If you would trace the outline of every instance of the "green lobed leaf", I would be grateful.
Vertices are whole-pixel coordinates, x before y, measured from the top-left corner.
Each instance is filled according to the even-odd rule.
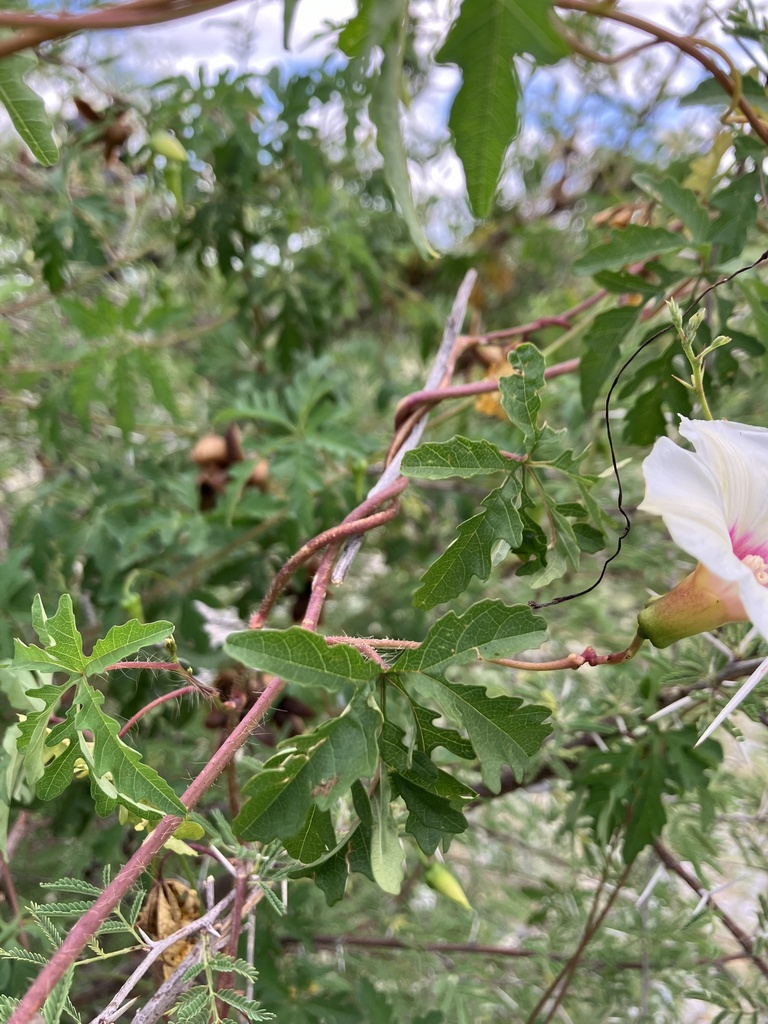
[[[457,808],[477,797],[476,792],[449,773],[437,767],[427,754],[419,750],[410,750],[404,745],[405,731],[393,723],[385,721],[379,739],[379,747],[382,760],[390,769],[392,775],[396,774],[434,795],[444,798]]]
[[[337,841],[329,810],[322,811],[314,804],[310,810],[304,823],[296,835],[284,841],[284,847],[291,857],[305,864],[317,861],[336,847]]]
[[[685,247],[687,239],[661,228],[631,224],[620,230],[616,230],[608,242],[591,248],[574,262],[573,269],[578,272],[592,274],[608,269],[617,269],[627,265],[667,253],[676,252]]]
[[[45,645],[45,651],[35,645],[27,645],[17,639],[15,641],[15,652],[12,668],[34,670],[43,672],[62,671],[72,675],[81,673],[85,670],[86,659],[83,653],[81,637],[76,627],[71,596],[64,594],[60,598],[56,613],[51,619],[46,616],[40,595],[36,595],[33,605],[33,623],[40,639]]]
[[[641,311],[640,307],[623,306],[604,311],[596,317],[585,336],[585,348],[579,367],[582,406],[585,412],[590,412],[595,400],[609,376],[621,359],[621,344],[638,321]]]
[[[405,828],[417,841],[424,853],[432,854],[445,837],[464,832],[469,825],[460,810],[461,804],[476,797],[476,792],[435,766],[428,756],[417,749],[410,754],[403,744],[404,731],[391,723],[385,722],[380,739],[381,758],[390,770],[390,779],[394,796],[401,796],[409,812]]]
[[[382,769],[379,784],[371,800],[372,822],[370,857],[371,870],[376,883],[383,891],[396,895],[400,892],[404,873],[403,862],[403,852],[396,825],[393,818],[390,802],[390,787],[387,771]]]
[[[728,105],[730,99],[721,86],[713,77],[707,76],[690,92],[679,98],[677,102],[681,106],[702,105],[724,107]],[[761,109],[764,113],[768,113],[768,99],[765,88],[749,75],[741,76],[740,86],[745,98]]]
[[[738,177],[712,197],[710,204],[720,215],[711,223],[708,241],[717,247],[716,256],[719,265],[735,258],[742,252],[748,232],[755,225],[759,206],[758,196],[761,191],[761,185],[756,172],[751,172]]]
[[[515,55],[529,53],[541,64],[554,63],[568,53],[568,48],[556,30],[552,18],[552,4],[540,0],[463,0],[459,13],[437,58],[438,62],[457,64],[462,71],[462,84],[451,108],[449,127],[454,136],[456,152],[463,165],[471,207],[477,217],[486,217],[490,211],[507,148],[518,133],[520,124],[518,108],[521,94],[520,82],[513,61]]]
[[[422,256],[426,258],[436,255],[426,238],[414,204],[399,114],[406,32],[406,22],[407,0],[393,0],[390,4],[378,6],[390,8],[392,15],[392,34],[390,39],[383,44],[384,56],[380,71],[372,86],[369,107],[369,114],[377,130],[376,145],[384,160],[384,175],[413,241]]]
[[[427,754],[441,746],[457,756],[467,760],[473,760],[476,756],[471,744],[455,730],[433,725],[434,720],[439,717],[438,713],[417,703],[404,687],[395,672],[387,679],[402,692],[408,702],[414,721],[415,742],[418,749]]]
[[[63,722],[56,724],[46,738],[45,745],[48,750],[54,749],[60,744],[66,744],[66,747],[46,764],[42,777],[37,782],[35,792],[38,797],[45,801],[54,799],[67,789],[73,779],[75,762],[81,757],[75,720],[75,712],[70,707]]]
[[[482,501],[483,511],[459,525],[457,538],[421,577],[421,585],[414,595],[413,602],[416,607],[429,608],[458,596],[465,591],[474,574],[482,580],[488,579],[493,567],[492,550],[498,540],[504,540],[513,550],[521,543],[523,536],[523,525],[516,507],[522,485],[513,474],[502,486],[493,491]]]
[[[290,877],[314,877],[315,882],[324,894],[328,905],[333,905],[343,897],[349,872],[363,873],[369,880],[374,881],[370,861],[371,841],[373,818],[370,799],[366,790],[360,781],[355,781],[351,788],[353,806],[358,819],[348,834],[328,855],[324,855],[319,862],[290,873]]]
[[[103,808],[111,803],[119,803],[143,818],[155,821],[166,814],[177,814],[185,818],[187,811],[172,789],[153,769],[142,762],[141,755],[118,739],[118,723],[104,714],[101,708],[105,697],[83,679],[79,682],[73,704],[80,705],[75,719],[79,735],[81,755],[89,768],[92,792],[97,799],[97,806]],[[83,730],[89,730],[93,737],[92,741],[86,740]]]
[[[431,674],[419,675],[419,685],[428,693],[450,718],[461,723],[466,730],[477,754],[484,783],[494,792],[499,792],[502,765],[509,764],[517,778],[522,778],[531,756],[536,753],[552,730],[549,726],[542,724],[551,714],[550,709],[536,705],[523,706],[522,699],[503,696],[489,697],[482,687],[454,684]]]
[[[378,761],[377,737],[382,719],[380,711],[360,697],[354,699],[340,716],[324,723],[315,730],[285,742],[243,789],[246,801],[232,825],[240,840],[267,842],[275,838],[291,839],[299,833],[314,802],[320,810],[328,810],[359,778],[373,775]]]
[[[541,404],[540,392],[545,386],[544,372],[545,360],[538,348],[530,343],[524,343],[511,352],[508,358],[513,370],[513,374],[499,378],[499,387],[502,406],[512,422],[524,433],[526,448],[529,453],[534,449],[540,434],[537,422]]]
[[[251,630],[230,634],[223,647],[226,653],[250,668],[273,673],[293,684],[311,687],[320,687],[333,691],[349,685],[359,686],[374,679],[382,671],[376,664],[364,658],[357,649],[341,644],[329,646],[321,636],[294,625],[286,630]]]
[[[18,53],[4,56],[0,63],[0,102],[5,108],[15,129],[38,161],[47,168],[59,160],[59,151],[53,136],[53,126],[45,110],[44,100],[24,82],[24,77],[37,63],[28,53]]]
[[[428,479],[445,479],[453,477],[468,478],[478,475],[502,471],[509,472],[512,467],[509,459],[502,455],[497,447],[484,439],[473,440],[458,435],[446,442],[428,442],[406,453],[402,461],[401,469],[404,476]]]
[[[419,648],[405,651],[394,665],[397,673],[417,672],[440,673],[450,665],[469,662],[484,658],[503,658],[527,650],[539,647],[546,637],[546,626],[543,619],[534,615],[528,607],[523,605],[509,606],[498,600],[483,600],[473,605],[460,616],[450,610],[433,625]]]
[[[97,641],[90,656],[86,660],[85,673],[90,676],[102,672],[106,667],[119,661],[143,647],[160,643],[173,634],[174,627],[171,622],[163,620],[150,623],[142,623],[134,619],[124,624],[112,627],[104,638]]]
[[[637,185],[672,212],[690,230],[693,241],[697,244],[707,241],[710,228],[710,219],[708,213],[701,205],[695,193],[679,184],[669,177],[658,180],[645,173],[637,173],[631,178]]]
[[[18,750],[24,754],[23,768],[28,786],[34,786],[43,775],[45,769],[47,729],[51,713],[67,688],[67,684],[59,686],[45,685],[37,687],[27,694],[36,701],[42,701],[43,709],[27,713],[26,718],[19,723],[19,737],[17,743]]]

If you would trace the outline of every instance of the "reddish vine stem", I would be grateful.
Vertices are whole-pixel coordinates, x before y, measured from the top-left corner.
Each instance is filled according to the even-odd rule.
[[[361,638],[331,637],[324,637],[326,643],[330,646],[338,644],[349,644],[359,650],[360,652],[380,666],[384,671],[388,671],[390,667],[384,659],[371,644]]]
[[[323,637],[327,644],[336,644],[343,643],[358,647],[369,647],[373,649],[378,648],[402,650],[405,649],[418,649],[421,645],[421,641],[404,640],[385,638],[367,638],[349,637],[342,635],[331,635]]]
[[[271,609],[293,573],[317,551],[329,545],[335,546],[348,537],[367,532],[391,520],[397,513],[399,507],[396,503],[386,510],[369,515],[369,511],[398,496],[407,484],[407,480],[402,478],[375,496],[364,501],[343,520],[341,524],[322,532],[307,542],[285,563],[274,577],[258,610],[250,619],[250,628],[257,629],[262,628]]]
[[[677,859],[667,847],[657,840],[654,844],[654,848],[661,862],[672,872],[688,885],[698,897],[706,899],[706,903],[715,915],[736,940],[749,958],[763,975],[768,979],[768,962],[756,953],[753,940],[744,931],[709,895],[707,890],[699,882]]]
[[[763,143],[768,144],[768,128],[751,105],[740,92],[740,87],[688,36],[678,34],[646,20],[618,9],[614,6],[591,2],[587,0],[555,0],[555,6],[564,10],[576,11],[623,24],[653,36],[658,40],[669,44],[698,62],[717,82],[728,96],[732,98],[757,136]]]
[[[7,861],[0,852],[0,880],[5,893],[8,904],[14,919],[19,923],[18,940],[20,945],[25,949],[29,949],[29,939],[21,923],[21,912],[13,878]]]
[[[118,736],[120,738],[124,737],[128,731],[150,711],[156,707],[174,699],[198,692],[197,686],[189,685],[159,696],[143,707],[132,716],[119,731]]]
[[[123,669],[144,669],[152,671],[169,671],[180,675],[191,682],[192,688],[203,695],[211,697],[216,696],[216,691],[204,683],[198,680],[186,669],[178,663],[169,663],[145,661],[125,661],[110,665],[103,669],[104,672],[117,671]]]
[[[499,379],[490,378],[461,385],[436,389],[423,390],[412,393],[401,400],[397,407],[395,418],[395,425],[398,429],[406,418],[415,414],[417,410],[422,414],[427,409],[445,400],[479,395],[499,390]],[[575,358],[547,367],[543,373],[546,380],[579,370],[580,358]]]
[[[606,297],[608,293],[605,289],[600,289],[584,300],[555,317],[541,317],[528,323],[509,328],[464,337],[465,343],[482,344],[490,343],[496,340],[525,336],[548,327],[557,326],[567,330],[571,328],[573,318],[591,307]]]
[[[93,935],[134,885],[183,820],[178,815],[166,815],[158,824],[113,880],[72,928],[61,945],[35,979],[10,1018],[8,1024],[30,1024],[50,993]],[[242,746],[287,685],[283,680],[273,677],[252,707],[183,794],[180,800],[187,809],[192,809],[208,789],[213,785],[228,763]]]
[[[322,608],[326,597],[334,562],[340,548],[340,544],[331,544],[326,548],[312,582],[310,597],[302,624],[303,628],[313,631],[317,629]]]
[[[138,0],[127,3],[120,3],[90,14],[78,15],[62,15],[54,17],[24,13],[0,12],[0,25],[20,28],[7,38],[0,40],[0,58],[86,29],[97,30],[127,28],[166,23],[228,5],[233,0],[173,0],[169,3],[164,0],[152,0],[151,4]]]

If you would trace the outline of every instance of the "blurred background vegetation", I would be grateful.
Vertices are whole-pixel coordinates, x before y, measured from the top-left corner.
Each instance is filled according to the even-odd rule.
[[[11,657],[13,637],[32,639],[30,611],[36,592],[50,608],[70,592],[86,642],[131,617],[174,621],[180,659],[211,680],[229,666],[205,622],[219,609],[248,621],[275,571],[306,538],[336,524],[362,499],[382,468],[397,401],[422,387],[459,283],[468,268],[478,269],[466,331],[482,334],[562,314],[604,288],[600,301],[565,324],[541,325],[529,335],[552,364],[588,354],[593,321],[601,312],[750,262],[767,246],[762,142],[720,117],[728,102],[677,72],[677,55],[647,51],[613,67],[580,56],[525,78],[523,131],[507,152],[504,180],[489,219],[476,223],[461,193],[441,188],[451,166],[451,141],[438,108],[423,135],[410,117],[408,140],[419,213],[440,259],[420,255],[388,191],[367,113],[369,64],[335,50],[311,69],[153,78],[151,61],[132,71],[120,55],[82,50],[76,41],[46,44],[34,76],[53,102],[62,158],[44,169],[5,131],[0,164],[0,658]],[[761,639],[734,625],[621,667],[556,674],[475,675],[494,692],[510,692],[552,708],[554,732],[522,785],[508,778],[501,796],[480,801],[468,813],[471,827],[443,852],[473,906],[468,911],[428,887],[414,843],[406,847],[406,881],[399,896],[386,895],[360,874],[352,876],[343,904],[329,908],[311,880],[291,882],[285,917],[260,908],[256,928],[257,995],[280,1022],[522,1022],[581,938],[612,850],[609,818],[633,786],[655,786],[667,820],[663,841],[713,889],[761,950],[768,937],[764,704],[759,689],[706,760],[688,757],[698,721],[711,718],[723,695],[708,684],[665,732],[645,726],[647,715],[733,663],[766,653]],[[768,1020],[764,979],[712,911],[646,848],[585,954],[558,1017],[564,1022]],[[411,483],[397,518],[368,538],[347,584],[332,590],[321,628],[327,633],[421,639],[437,613],[412,606],[419,579],[490,489],[482,480]],[[509,557],[453,604],[460,611],[482,596],[521,604],[590,585],[620,527],[601,405],[613,367],[667,315],[663,309],[626,338],[586,402],[584,374],[555,377],[544,392],[543,418],[581,452],[605,533],[574,571],[534,594]],[[9,863],[19,900],[41,900],[39,881],[71,874],[100,884],[103,864],[120,864],[141,838],[113,818],[96,819],[85,780],[52,805],[19,791],[11,811]],[[654,520],[634,514],[634,529],[601,586],[584,598],[547,610],[550,638],[541,656],[625,647],[646,598],[672,587],[691,567]],[[757,270],[710,298],[709,320],[735,340],[712,358],[707,374],[715,415],[761,423],[768,289]],[[580,255],[631,223],[680,230],[672,213],[635,182],[642,173],[687,186],[712,213],[727,215],[727,232],[706,257],[693,245],[660,257],[632,280],[618,269],[596,278],[573,267]],[[628,509],[643,497],[639,464],[653,441],[693,406],[674,376],[686,371],[669,335],[638,358],[618,389],[613,412]],[[211,754],[223,728],[199,702],[157,708],[133,733],[148,763],[182,785]],[[483,437],[513,452],[520,436],[493,400],[469,398],[437,407],[428,438]],[[719,4],[729,50],[765,96],[765,16],[751,5]],[[437,43],[433,5],[422,3],[413,18],[406,60],[411,107],[432,97]],[[112,674],[106,696],[111,713],[125,721],[167,685],[156,673]],[[72,999],[85,1020],[103,1006],[114,982],[107,962],[80,974]],[[455,383],[497,372],[505,353],[490,346],[468,350]],[[271,625],[301,621],[309,578],[299,572]],[[20,996],[35,970],[0,959],[0,993]],[[618,53],[627,42],[599,24],[578,30],[585,46]],[[723,33],[706,4],[685,14],[692,31]],[[2,946],[31,924],[4,901]],[[335,709],[324,694],[297,715],[311,724]],[[546,483],[557,501],[574,501],[570,482],[553,476]],[[226,454],[206,461],[197,445],[217,434]],[[166,872],[197,882],[197,868],[178,857]],[[440,942],[525,951],[429,950]],[[458,761],[460,778],[479,786],[477,767]],[[666,778],[645,777],[648,761],[663,761]],[[271,749],[255,739],[247,754],[262,761]],[[169,135],[184,146],[184,160],[169,156]],[[9,724],[15,715],[0,693],[0,710]],[[283,723],[261,737],[272,745]]]

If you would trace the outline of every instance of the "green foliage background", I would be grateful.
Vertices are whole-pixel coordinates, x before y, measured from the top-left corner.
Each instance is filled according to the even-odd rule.
[[[211,683],[233,665],[258,688],[274,672],[302,704],[302,735],[293,735],[285,714],[251,740],[236,765],[243,803],[235,814],[223,783],[211,791],[183,833],[257,869],[267,892],[255,920],[256,1005],[240,1008],[251,1020],[426,1023],[536,1019],[536,1003],[589,928],[596,898],[621,882],[609,916],[577,963],[563,1006],[564,1021],[762,1021],[768,1012],[763,978],[709,908],[658,859],[660,842],[708,888],[736,884],[721,900],[763,953],[768,927],[764,889],[765,691],[756,691],[717,741],[692,746],[724,700],[722,684],[767,650],[745,623],[613,666],[543,673],[495,665],[495,658],[554,660],[592,645],[600,654],[628,646],[641,605],[691,570],[658,523],[633,511],[642,496],[641,459],[680,414],[698,415],[679,344],[670,332],[645,349],[618,384],[611,414],[633,530],[596,591],[534,615],[526,605],[590,586],[621,532],[602,407],[618,367],[667,318],[663,298],[697,289],[755,260],[765,248],[764,141],[725,112],[729,100],[707,80],[681,97],[665,82],[632,107],[612,66],[589,60],[572,43],[619,52],[608,25],[532,2],[463,3],[438,44],[428,8],[362,0],[326,63],[305,72],[168,78],[148,85],[114,81],[109,64],[79,67],[65,41],[42,48],[34,83],[55,83],[63,100],[54,121],[58,153],[26,70],[1,61],[0,96],[39,164],[10,142],[0,154],[0,706],[6,726],[0,780],[2,836],[25,835],[7,861],[23,909],[16,915],[6,885],[0,944],[20,958],[0,959],[0,1020],[83,908],[41,912],[39,883],[75,877],[87,904],[142,840],[141,828],[180,808],[178,797],[228,732],[199,698],[160,704],[122,742],[117,727],[179,682],[171,673],[103,670],[143,648],[149,661],[177,660]],[[508,353],[499,337],[462,354],[453,384],[501,374],[498,399],[459,398],[435,407],[424,442],[402,462],[409,483],[398,515],[368,537],[344,587],[332,587],[320,633],[424,641],[419,649],[386,654],[388,672],[351,646],[327,644],[299,626],[313,566],[300,569],[262,632],[244,630],[276,571],[307,539],[340,523],[381,474],[398,400],[423,387],[457,288],[468,268],[478,269],[465,330],[478,335],[536,322]],[[761,423],[768,292],[758,268],[711,294],[698,343],[731,336],[707,361],[708,395],[716,416]],[[95,1015],[114,993],[116,942],[133,943],[137,897],[87,967],[78,967],[51,1018]],[[426,97],[436,65],[458,64],[463,79],[442,137],[402,141],[400,103]],[[196,442],[237,423],[248,458],[231,465],[214,506],[201,511]],[[765,24],[748,5],[729,5],[729,47],[745,46],[743,95],[764,112]],[[410,195],[409,176],[429,177],[454,150],[465,170],[467,201]],[[214,862],[170,852],[161,872],[198,887]],[[119,158],[105,162],[100,136],[127,103],[132,131]],[[442,860],[465,891],[469,909],[424,882]],[[209,1020],[205,985],[176,1010],[177,1021]],[[592,109],[568,103],[563,61]],[[75,95],[106,114],[93,124],[74,116]],[[214,642],[207,620],[217,610],[235,622]],[[265,487],[247,486],[255,460],[269,464]],[[608,115],[617,134],[609,147],[593,118]],[[650,724],[648,715],[685,697],[679,711]],[[169,138],[183,143],[189,159],[170,157]]]

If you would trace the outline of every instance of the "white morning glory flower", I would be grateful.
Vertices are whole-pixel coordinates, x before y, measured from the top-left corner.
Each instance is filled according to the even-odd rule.
[[[732,621],[751,621],[768,640],[768,429],[725,421],[693,421],[681,416],[680,434],[694,445],[695,451],[684,450],[666,437],[659,439],[643,465],[647,493],[640,509],[661,515],[675,543],[699,561],[695,571],[670,592],[649,604],[639,617],[640,633],[660,648],[680,639]],[[768,673],[768,659],[744,684],[704,734],[704,740]]]

